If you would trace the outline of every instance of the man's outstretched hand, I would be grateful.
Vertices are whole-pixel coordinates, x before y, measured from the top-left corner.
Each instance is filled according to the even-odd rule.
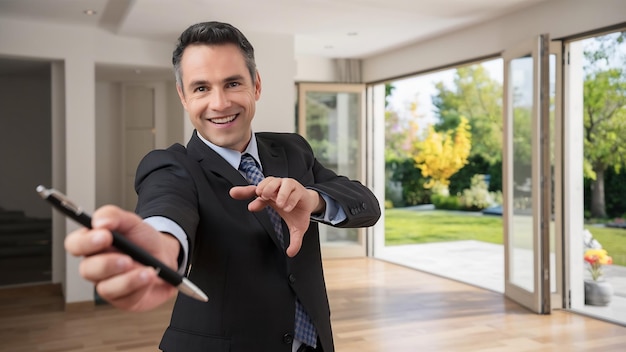
[[[309,226],[311,214],[319,213],[325,211],[325,203],[322,197],[315,191],[306,188],[296,180],[288,178],[267,177],[256,186],[252,185],[246,186],[239,186],[231,188],[230,195],[233,199],[243,200],[254,198],[248,205],[249,210],[255,212],[263,210],[266,206],[270,206],[278,212],[288,226],[290,239],[290,244],[286,251],[288,256],[293,257],[298,253],[302,245],[303,237]]]
[[[92,217],[92,230],[82,228],[72,232],[65,238],[65,249],[74,256],[83,256],[79,269],[81,276],[95,284],[98,294],[114,306],[121,309],[132,311],[143,311],[151,309],[163,303],[176,294],[177,289],[160,279],[153,268],[144,266],[134,261],[127,255],[116,250],[112,245],[113,238],[110,231],[114,230],[122,234],[132,241],[175,270],[177,269],[177,259],[180,246],[177,239],[172,236],[158,232],[151,226],[145,223],[134,213],[126,211],[114,206],[105,206],[95,211]]]

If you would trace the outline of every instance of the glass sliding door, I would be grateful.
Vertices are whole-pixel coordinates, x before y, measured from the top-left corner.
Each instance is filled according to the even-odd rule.
[[[359,180],[365,185],[365,152],[366,148],[365,139],[365,86],[358,84],[329,84],[303,83],[298,85],[298,132],[310,143],[317,158],[322,164],[339,174]],[[365,231],[361,229],[341,229],[328,226],[320,226],[320,238],[322,246],[322,256],[327,257],[357,257],[366,255],[366,248]]]
[[[626,77],[623,72],[626,65],[626,43],[622,40],[624,28],[615,31],[600,33],[596,36],[573,39],[565,44],[564,97],[564,165],[564,226],[566,255],[565,308],[626,326],[626,257],[625,250],[626,236],[620,222],[624,209],[620,202],[623,197],[624,171],[615,172],[614,165],[606,162],[615,160],[613,156],[621,156],[624,144],[624,124],[626,120],[625,93]],[[604,265],[599,282],[593,281],[590,264],[583,260],[587,249],[602,247],[612,257],[613,265]],[[605,288],[612,288],[612,294],[607,295],[611,290],[593,290],[594,282]],[[603,292],[601,299],[593,299],[592,293]],[[597,201],[604,195],[603,206],[599,208]]]
[[[505,268],[505,295],[517,302],[538,313],[548,313],[550,309],[550,222],[552,210],[552,174],[550,141],[549,96],[549,45],[547,36],[541,36],[534,40],[504,52],[504,122],[503,185],[504,202],[503,213],[504,220]]]

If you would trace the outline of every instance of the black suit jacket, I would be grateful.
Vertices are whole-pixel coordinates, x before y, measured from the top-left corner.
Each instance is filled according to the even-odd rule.
[[[297,296],[311,317],[316,327],[322,348],[327,352],[334,351],[329,307],[323,274],[317,223],[312,222],[304,237],[301,251],[293,258],[287,257],[277,238],[269,217],[265,211],[253,213],[247,210],[248,201],[234,200],[227,193],[232,186],[248,185],[241,174],[198,138],[196,131],[186,147],[174,145],[166,150],[157,150],[148,154],[139,165],[135,185],[138,196],[137,212],[141,217],[164,216],[174,221],[183,228],[188,236],[191,256],[188,271],[188,277],[208,295],[209,303],[203,303],[180,294],[177,298],[170,322],[159,347],[165,352],[222,351],[290,351],[294,328],[295,300]],[[379,204],[374,195],[362,184],[337,175],[317,162],[308,143],[300,135],[281,133],[256,133],[259,154],[265,175],[294,178],[305,186],[326,193],[340,204],[348,218],[336,227],[361,227],[374,225],[380,215]],[[283,221],[286,242],[288,231]]]

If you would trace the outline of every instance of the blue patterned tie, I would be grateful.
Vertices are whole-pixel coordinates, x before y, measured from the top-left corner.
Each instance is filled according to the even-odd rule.
[[[316,349],[317,339],[317,333],[310,317],[306,312],[298,299],[296,299],[295,334],[295,338]],[[241,160],[239,170],[243,171],[248,182],[250,184],[256,185],[264,179],[264,176],[258,167],[256,162],[252,156],[248,154],[243,154]],[[282,227],[282,220],[277,212],[268,205],[266,208],[273,225],[278,238],[282,246],[284,246]]]

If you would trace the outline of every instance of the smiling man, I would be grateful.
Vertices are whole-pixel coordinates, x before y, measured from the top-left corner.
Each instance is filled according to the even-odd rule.
[[[239,151],[243,151],[249,142],[251,134],[251,123],[255,113],[255,103],[260,98],[261,90],[261,81],[257,71],[248,72],[244,56],[239,48],[232,44],[221,44],[212,46],[201,44],[192,44],[184,49],[175,65],[179,76],[177,87],[182,104],[189,114],[193,125],[201,136],[212,143],[221,147]]]
[[[308,143],[300,136],[292,133],[253,133],[251,125],[261,93],[261,78],[255,64],[253,47],[239,30],[227,23],[207,22],[191,26],[181,34],[173,54],[178,93],[195,129],[186,147],[176,144],[166,150],[154,150],[139,164],[135,185],[138,195],[137,216],[112,206],[103,207],[94,213],[93,230],[82,229],[69,234],[65,247],[74,255],[86,256],[81,263],[81,275],[94,282],[101,297],[122,309],[137,311],[153,308],[176,294],[176,289],[160,280],[153,270],[132,262],[127,256],[110,250],[111,240],[110,231],[115,229],[185,275],[209,296],[209,302],[202,302],[179,294],[170,321],[159,348],[166,352],[223,351],[334,351],[329,308],[322,267],[318,223],[341,227],[362,227],[374,225],[380,216],[379,203],[370,190],[358,182],[336,174],[318,163]]]

